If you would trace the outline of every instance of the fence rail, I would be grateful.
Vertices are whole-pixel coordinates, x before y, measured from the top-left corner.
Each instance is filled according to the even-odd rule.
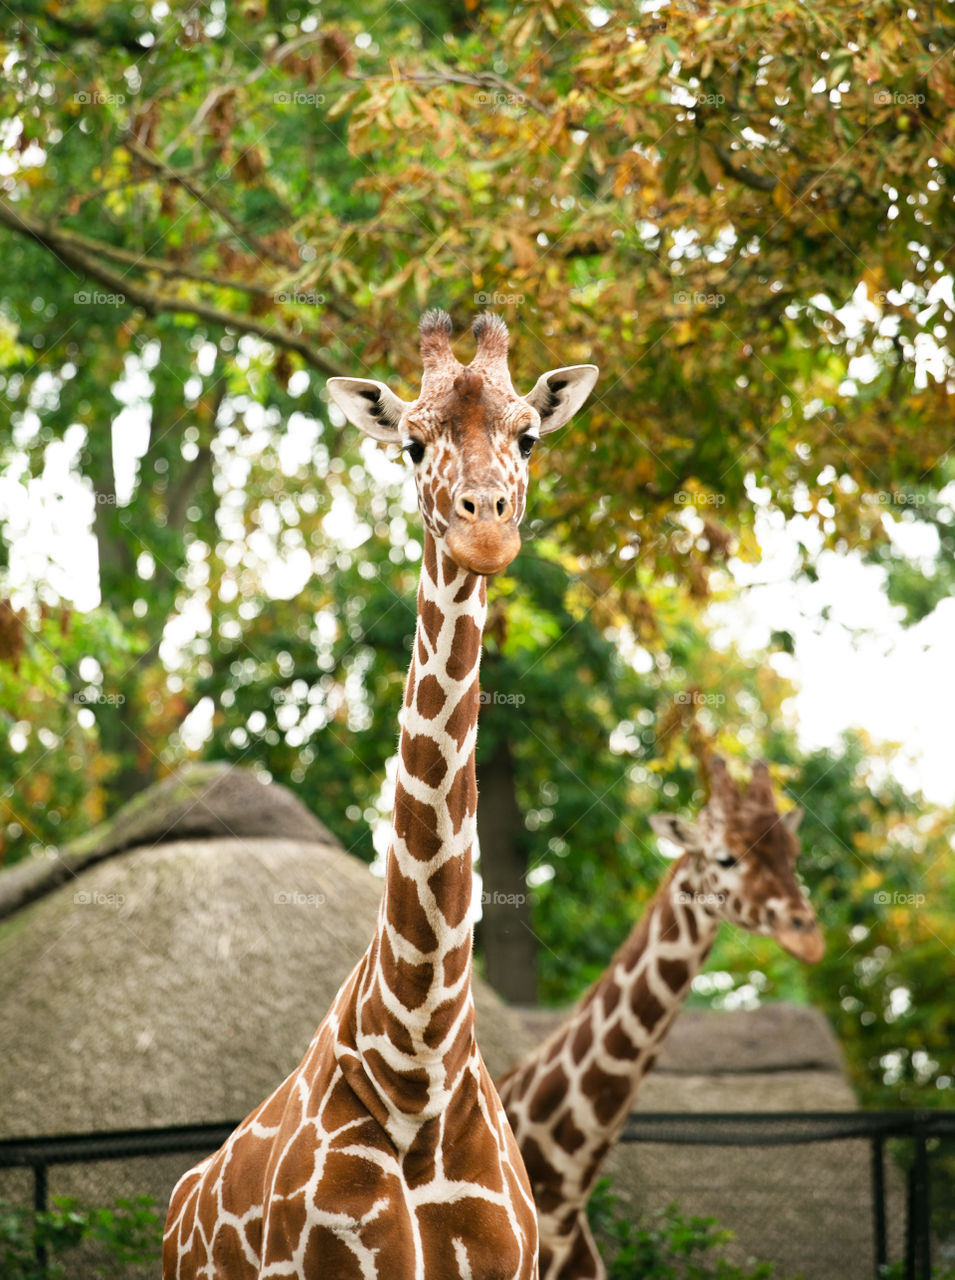
[[[888,1261],[885,1159],[885,1142],[891,1139],[905,1139],[912,1143],[912,1158],[907,1172],[904,1263],[904,1280],[932,1280],[932,1239],[931,1222],[932,1188],[929,1144],[933,1139],[955,1139],[955,1112],[902,1110],[871,1112],[675,1113],[632,1113],[619,1141],[635,1143],[664,1143],[670,1146],[723,1146],[756,1147],[795,1145],[864,1138],[870,1145],[871,1191],[874,1276],[880,1276]]]
[[[874,1257],[874,1276],[887,1264],[885,1143],[891,1139],[906,1139],[912,1144],[912,1156],[907,1173],[904,1269],[905,1280],[932,1280],[932,1234],[931,1230],[932,1168],[928,1147],[936,1139],[955,1139],[955,1111],[900,1111],[717,1113],[632,1113],[619,1141],[674,1146],[760,1147],[798,1145],[861,1138],[870,1143]],[[207,1154],[217,1149],[239,1122],[0,1139],[0,1169],[29,1169],[33,1172],[34,1210],[46,1211],[49,1200],[49,1173],[50,1167],[160,1155]],[[42,1249],[38,1249],[38,1262],[46,1264]]]

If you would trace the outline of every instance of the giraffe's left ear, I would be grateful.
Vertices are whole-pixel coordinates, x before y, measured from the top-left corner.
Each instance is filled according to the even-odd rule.
[[[694,851],[702,849],[702,843],[697,826],[675,815],[654,813],[650,815],[649,820],[652,829],[660,836],[688,851]]]
[[[525,399],[540,415],[540,433],[544,435],[565,425],[581,407],[593,388],[599,371],[596,365],[579,365],[556,369],[543,374]]]
[[[405,410],[408,406],[383,383],[368,379],[341,377],[332,377],[326,384],[330,397],[341,410],[349,421],[372,438],[390,443],[400,443],[401,437],[397,427]]]

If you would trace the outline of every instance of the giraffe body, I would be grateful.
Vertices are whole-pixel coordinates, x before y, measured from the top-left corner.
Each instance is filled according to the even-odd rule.
[[[376,438],[400,442],[414,463],[425,536],[415,640],[402,711],[392,835],[376,934],[318,1029],[303,1060],[272,1096],[244,1121],[219,1151],[185,1175],[173,1192],[164,1242],[164,1280],[353,1280],[526,1280],[537,1275],[537,1216],[520,1154],[476,1043],[471,985],[472,850],[476,818],[475,749],[479,703],[478,669],[486,611],[486,576],[507,566],[519,547],[527,477],[528,440],[565,422],[589,391],[597,372],[588,366],[544,376],[529,397],[516,396],[506,370],[507,330],[494,316],[477,320],[478,355],[464,370],[449,351],[450,320],[441,313],[428,313],[422,322],[423,385],[420,399],[406,406],[382,384],[360,379],[334,379],[329,390],[351,420]]]
[[[541,1046],[497,1082],[528,1171],[539,1213],[541,1280],[602,1280],[606,1273],[587,1223],[586,1205],[604,1159],[632,1109],[639,1087],[708,955],[723,919],[757,933],[771,934],[789,951],[810,963],[821,958],[823,946],[814,915],[794,872],[799,811],[778,815],[765,766],[756,765],[748,792],[740,794],[719,758],[711,761],[712,795],[696,826],[660,814],[651,819],[656,831],[685,848],[639,922],[634,927],[605,972],[565,1023]]]
[[[342,1023],[360,985],[361,971],[356,968],[298,1068],[238,1129],[223,1148],[187,1175],[176,1188],[167,1231],[168,1264],[184,1276],[236,1278],[278,1276],[413,1280],[459,1280],[466,1276],[509,1277],[537,1275],[533,1205],[517,1149],[482,1061],[472,1054],[456,1084],[451,1103],[435,1118],[422,1122],[408,1146],[397,1146],[386,1125],[372,1115],[376,1099],[355,1093],[344,1064],[336,1059]],[[480,1182],[474,1174],[474,1150],[481,1152]]]

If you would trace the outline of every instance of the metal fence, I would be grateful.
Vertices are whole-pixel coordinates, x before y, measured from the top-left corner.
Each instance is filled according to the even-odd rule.
[[[694,1179],[725,1189],[736,1208],[746,1202],[743,1172],[764,1191],[767,1178],[757,1156],[768,1148],[803,1147],[799,1161],[789,1160],[790,1169],[810,1167],[802,1183],[817,1183],[816,1166],[833,1170],[833,1190],[822,1190],[822,1199],[838,1221],[853,1217],[868,1241],[868,1259],[853,1256],[854,1274],[880,1277],[890,1263],[904,1280],[931,1280],[934,1267],[955,1268],[955,1112],[918,1111],[858,1112],[702,1113],[633,1113],[623,1133],[617,1155],[628,1160],[630,1151],[654,1173],[639,1180],[662,1195],[669,1156],[675,1186],[692,1195]],[[218,1148],[235,1126],[234,1121],[214,1124],[0,1140],[0,1170],[20,1170],[32,1173],[32,1202],[36,1211],[47,1209],[51,1193],[51,1171],[59,1167],[172,1156],[200,1157]],[[838,1196],[850,1183],[832,1152],[854,1150],[856,1167],[861,1143],[868,1151],[862,1196],[840,1207]],[[803,1234],[823,1232],[823,1215],[801,1203],[789,1177],[787,1210],[791,1221],[802,1222]],[[821,1274],[830,1280],[848,1273],[823,1262]],[[761,1244],[767,1245],[766,1211],[759,1208]],[[716,1153],[709,1174],[703,1149]],[[735,1165],[727,1149],[742,1153]],[[858,1235],[848,1252],[859,1254]]]
[[[683,1170],[690,1166],[695,1172],[678,1183],[685,1195],[707,1177],[704,1148],[711,1149],[727,1211],[716,1216],[739,1235],[746,1231],[747,1213],[758,1218],[757,1255],[778,1262],[785,1274],[801,1270],[830,1278],[849,1274],[879,1276],[890,1272],[910,1280],[929,1280],[935,1274],[955,1275],[955,1111],[826,1112],[754,1113],[634,1113],[629,1119],[620,1142],[637,1144],[646,1165],[644,1153],[668,1151],[674,1159],[683,1148]],[[795,1247],[772,1258],[773,1220],[785,1200],[790,1224],[800,1223],[805,1227]],[[653,1176],[642,1180],[657,1189],[665,1180],[665,1160],[653,1159]],[[801,1154],[774,1162],[768,1148],[802,1148]],[[745,1156],[735,1164],[726,1148],[735,1148]]]

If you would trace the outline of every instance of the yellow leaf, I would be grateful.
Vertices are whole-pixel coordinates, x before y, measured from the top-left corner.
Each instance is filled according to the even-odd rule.
[[[440,120],[438,115],[433,108],[425,95],[417,95],[415,99],[415,104],[421,114],[427,122],[436,132],[440,132]]]
[[[515,36],[513,42],[515,48],[519,48],[526,44],[537,22],[538,12],[532,5],[529,15]]]
[[[792,194],[782,181],[778,181],[772,192],[772,199],[774,204],[780,211],[784,215],[788,215],[793,207],[794,199]]]

